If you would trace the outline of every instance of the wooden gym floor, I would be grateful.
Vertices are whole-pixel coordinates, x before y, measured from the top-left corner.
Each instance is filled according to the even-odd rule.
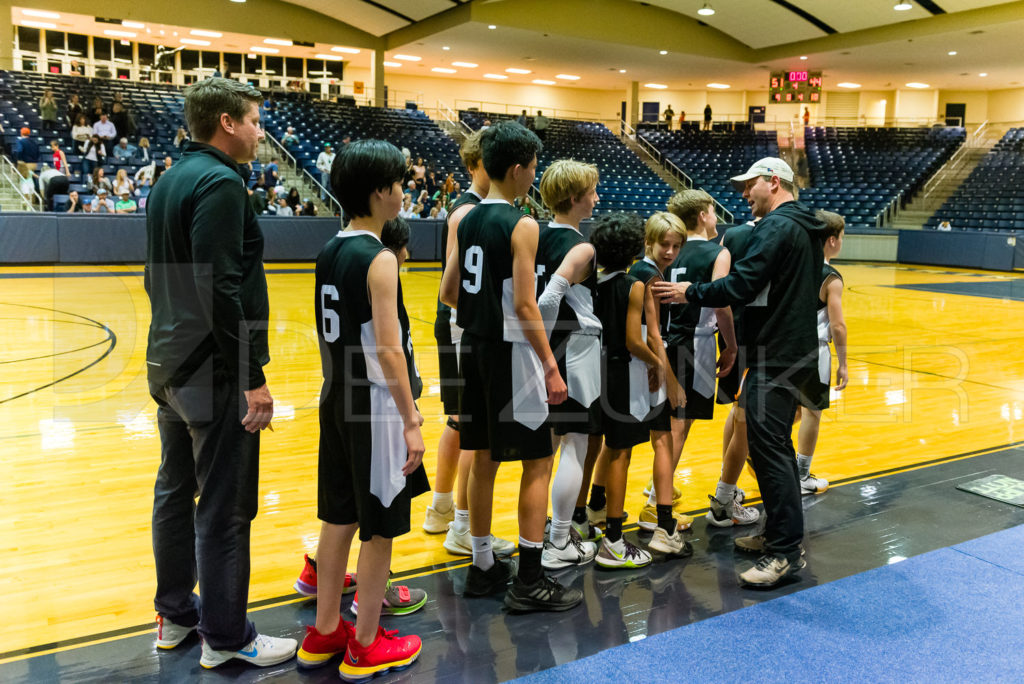
[[[0,601],[5,615],[0,624],[0,662],[10,662],[78,643],[93,643],[143,631],[152,625],[154,576],[149,527],[153,480],[160,456],[154,407],[146,391],[144,358],[149,311],[140,267],[63,266],[0,268],[0,446]],[[846,282],[844,308],[850,335],[850,384],[824,416],[814,472],[833,481],[850,482],[1019,442],[1024,434],[1024,294],[1015,275],[883,265],[838,263]],[[272,264],[267,266],[272,308],[268,383],[276,402],[275,432],[263,432],[259,514],[253,525],[250,602],[266,603],[288,599],[304,553],[315,550],[319,524],[316,519],[317,407],[321,379],[313,318],[312,270],[310,264]],[[434,473],[434,447],[443,425],[432,331],[439,272],[436,264],[410,263],[401,276],[425,391],[419,406],[426,419],[427,472]],[[722,427],[726,412],[720,407],[713,422],[694,426],[677,475],[685,510],[702,511],[719,475]],[[396,541],[393,569],[413,576],[457,559],[441,549],[441,540],[418,529],[429,494],[414,504],[411,533]],[[494,533],[515,540],[515,497],[518,469],[512,466],[499,473]],[[635,449],[627,505],[633,521],[642,504],[641,490],[652,472],[649,446]],[[756,498],[756,486],[745,473],[739,484]]]

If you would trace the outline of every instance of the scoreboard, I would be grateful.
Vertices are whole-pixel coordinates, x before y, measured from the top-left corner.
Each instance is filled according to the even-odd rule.
[[[816,103],[821,101],[822,79],[822,72],[818,71],[796,70],[792,71],[776,71],[771,73],[769,89],[769,103]]]

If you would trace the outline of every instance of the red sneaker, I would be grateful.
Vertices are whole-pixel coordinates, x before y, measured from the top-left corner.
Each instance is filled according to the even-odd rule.
[[[420,638],[414,635],[399,637],[397,631],[386,631],[379,625],[376,640],[368,647],[363,647],[354,637],[350,639],[346,654],[339,668],[340,678],[350,682],[361,682],[391,670],[401,670],[407,668],[417,659],[422,647]]]
[[[350,639],[354,632],[354,626],[341,618],[338,626],[332,634],[322,635],[314,626],[308,626],[306,635],[297,653],[298,664],[304,667],[311,668],[323,666],[334,656],[346,651]]]
[[[305,565],[299,577],[293,586],[296,592],[305,596],[315,597],[317,594],[317,576],[316,561],[305,555]],[[356,591],[357,585],[357,579],[355,573],[346,573],[343,594],[348,594]]]

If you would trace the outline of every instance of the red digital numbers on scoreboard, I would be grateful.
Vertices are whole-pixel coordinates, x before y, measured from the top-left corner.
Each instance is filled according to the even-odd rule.
[[[821,71],[775,71],[770,73],[769,103],[789,103],[820,102],[823,81]]]
[[[812,88],[816,88],[820,89],[822,86],[822,79],[819,75],[808,79],[808,83]]]
[[[788,80],[791,82],[804,82],[808,81],[808,72],[804,71],[792,71],[788,73]]]
[[[810,101],[813,102],[819,102],[820,100],[820,93],[814,92],[813,91],[810,95]]]

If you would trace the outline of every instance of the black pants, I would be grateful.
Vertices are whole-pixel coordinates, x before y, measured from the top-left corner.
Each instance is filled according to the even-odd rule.
[[[740,399],[745,409],[749,452],[757,478],[765,509],[765,545],[768,552],[785,556],[792,560],[799,557],[804,532],[800,485],[792,434],[794,419],[804,389],[816,376],[816,368],[779,369],[751,367],[745,378]]]
[[[256,630],[246,616],[250,567],[249,543],[251,523],[257,512],[259,435],[246,432],[240,422],[246,407],[244,396],[235,383],[212,381],[207,373],[204,379],[194,378],[184,387],[149,386],[158,407],[157,416],[162,448],[161,461],[155,485],[152,530],[157,579],[155,609],[176,624],[187,626],[198,625],[199,635],[215,650],[239,650],[255,638]],[[198,581],[202,600],[193,592]]]

